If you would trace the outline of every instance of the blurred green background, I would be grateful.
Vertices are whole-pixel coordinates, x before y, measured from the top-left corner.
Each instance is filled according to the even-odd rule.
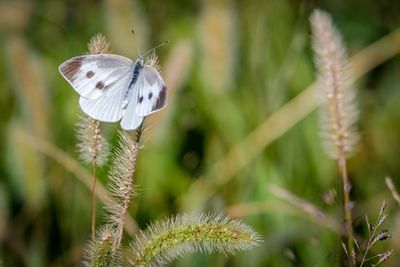
[[[400,27],[400,1],[304,1],[286,0],[256,1],[225,0],[217,1],[140,1],[118,0],[90,1],[0,1],[0,152],[0,257],[4,266],[79,266],[84,245],[90,234],[91,193],[85,181],[90,181],[90,168],[79,161],[76,145],[75,126],[80,114],[77,95],[58,72],[58,65],[70,57],[86,53],[88,40],[96,33],[104,33],[114,52],[131,58],[168,39],[171,44],[158,50],[161,68],[169,90],[169,106],[152,117],[145,135],[145,147],[139,155],[136,178],[139,194],[133,201],[129,214],[142,229],[151,221],[182,212],[214,211],[222,212],[241,219],[259,232],[264,242],[254,250],[242,252],[235,256],[195,254],[176,261],[170,266],[342,266],[344,257],[338,235],[323,218],[306,213],[288,192],[308,201],[326,213],[330,221],[341,223],[340,179],[334,162],[323,153],[319,139],[317,112],[313,112],[302,119],[299,112],[310,104],[306,101],[290,110],[289,115],[269,124],[255,135],[255,130],[286,103],[306,89],[315,78],[310,45],[310,30],[308,18],[314,8],[319,7],[331,13],[346,43],[350,56]],[[384,177],[389,175],[400,188],[400,60],[396,55],[357,80],[361,139],[358,151],[349,162],[349,173],[353,183],[352,198],[355,202],[354,223],[358,238],[362,243],[367,237],[364,220],[365,213],[375,220],[383,200],[387,200],[389,216],[384,227],[394,235],[391,240],[376,247],[375,253],[393,248],[396,252],[385,266],[398,266],[400,241],[400,209],[385,185]],[[106,124],[109,142],[114,143],[118,124]],[[99,170],[99,180],[106,184],[109,164]],[[102,223],[102,202],[98,201],[98,225]],[[285,123],[290,126],[282,131],[275,130]],[[400,50],[400,39],[391,41]],[[128,233],[135,234],[136,227],[132,224]],[[127,243],[131,238],[127,233],[123,242]]]

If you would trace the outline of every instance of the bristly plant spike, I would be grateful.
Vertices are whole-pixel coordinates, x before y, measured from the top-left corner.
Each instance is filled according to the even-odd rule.
[[[88,44],[88,49],[90,54],[96,54],[109,53],[110,51],[110,45],[107,41],[105,37],[100,33],[95,35],[91,38],[91,39]]]
[[[77,125],[76,132],[76,137],[78,141],[77,148],[78,146],[80,159],[86,162],[90,162],[92,165],[92,173],[93,177],[92,188],[92,216],[91,222],[92,239],[95,233],[96,219],[96,183],[97,179],[96,176],[96,172],[97,166],[102,166],[108,158],[109,152],[109,145],[101,133],[100,122],[96,120],[85,115],[82,115]]]
[[[85,115],[81,117],[80,121],[77,125],[77,138],[79,141],[78,146],[80,154],[80,157],[83,161],[95,163],[98,167],[99,166],[103,165],[109,154],[109,146],[104,138],[101,133],[100,122]],[[91,38],[88,44],[88,49],[90,54],[108,53],[110,45],[102,34],[97,34]]]
[[[111,225],[115,226],[117,239],[116,242],[116,247],[119,247],[121,241],[126,212],[129,206],[130,199],[135,192],[134,182],[133,181],[135,170],[136,159],[139,147],[139,142],[140,137],[136,137],[136,141],[126,132],[119,132],[119,144],[113,155],[113,163],[109,177],[109,190],[113,199],[107,207],[108,212],[107,219]]]
[[[77,125],[76,132],[76,137],[79,142],[77,146],[79,150],[79,155],[81,160],[85,162],[91,163],[95,162],[96,166],[102,166],[108,158],[109,152],[109,145],[101,133],[100,122],[87,116],[81,116],[81,118]]]
[[[165,264],[187,253],[198,252],[204,252],[208,253],[215,252],[219,252],[225,254],[234,254],[239,251],[251,249],[259,244],[261,241],[259,237],[251,228],[237,220],[233,220],[220,214],[211,215],[203,214],[201,215],[184,215],[175,217],[159,222],[151,224],[146,231],[140,233],[135,242],[131,244],[132,256],[130,263],[134,266],[156,266]]]
[[[77,127],[77,132],[78,146],[80,154],[80,158],[84,161],[92,163],[93,180],[92,189],[92,226],[91,224],[92,232],[92,238],[94,238],[96,221],[96,180],[97,182],[96,173],[96,167],[104,164],[108,156],[109,148],[108,144],[101,134],[100,122],[85,115],[81,117],[81,119]],[[108,53],[110,45],[102,34],[97,34],[91,38],[88,44],[88,49],[90,54]]]
[[[346,56],[346,52],[340,35],[334,26],[331,17],[326,12],[319,10],[315,10],[310,18],[313,37],[313,47],[315,55],[315,61],[318,72],[317,84],[320,88],[321,106],[321,117],[322,139],[327,153],[337,160],[339,170],[342,178],[345,222],[345,232],[347,236],[348,253],[352,253],[354,248],[354,243],[352,223],[352,204],[350,197],[351,184],[348,176],[346,160],[354,150],[355,145],[358,139],[358,135],[354,125],[358,117],[358,111],[355,104],[355,92],[351,86],[351,71]],[[354,265],[350,260],[350,266]]]
[[[100,122],[85,115],[81,117],[80,121],[77,125],[77,138],[79,142],[78,146],[80,154],[80,158],[85,161],[93,163],[97,166],[103,165],[108,156],[109,148],[108,144],[102,135],[100,127]],[[91,38],[88,44],[88,49],[90,54],[96,54],[105,53],[109,52],[109,44],[105,38],[102,34],[97,34]]]
[[[87,245],[86,244],[86,249],[84,255],[83,266],[88,267],[92,267],[94,266],[99,267],[116,266],[119,261],[118,253],[114,248],[114,239],[115,233],[112,227],[108,225],[106,225],[98,231],[95,237],[91,239]]]
[[[338,158],[344,154],[347,158],[354,150],[355,145],[358,140],[358,135],[354,125],[358,118],[358,110],[355,103],[355,91],[351,86],[352,79],[351,70],[348,64],[345,48],[343,44],[341,36],[334,26],[331,18],[325,11],[317,10],[312,13],[310,20],[312,28],[313,40],[313,46],[318,74],[317,78],[320,89],[320,97],[322,102],[321,109],[321,113],[322,139],[327,153],[334,158]]]

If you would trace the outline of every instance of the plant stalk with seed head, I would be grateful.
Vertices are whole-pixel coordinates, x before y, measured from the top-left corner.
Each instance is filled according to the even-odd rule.
[[[312,28],[313,38],[313,46],[318,74],[318,84],[320,88],[321,106],[321,134],[324,145],[328,154],[337,160],[338,168],[342,179],[345,223],[345,231],[347,235],[347,245],[348,253],[352,254],[354,250],[354,243],[352,221],[352,205],[350,197],[351,185],[347,168],[347,159],[353,151],[358,138],[354,125],[358,117],[358,111],[354,103],[355,93],[351,86],[351,75],[346,56],[345,49],[340,34],[334,26],[331,17],[325,12],[317,10],[312,14],[310,19]]]

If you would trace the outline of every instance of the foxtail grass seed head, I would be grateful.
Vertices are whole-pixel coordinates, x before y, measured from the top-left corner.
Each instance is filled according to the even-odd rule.
[[[109,153],[109,146],[107,142],[102,135],[100,127],[100,122],[85,115],[83,115],[77,125],[77,138],[79,142],[78,147],[80,154],[81,159],[86,162],[90,162],[94,163],[99,166],[103,165],[108,157]],[[90,54],[94,54],[109,53],[110,46],[106,39],[103,35],[99,33],[93,36],[90,40],[88,44],[88,49]]]
[[[144,65],[149,65],[153,67],[161,74],[161,67],[160,67],[157,55],[153,52],[149,57],[147,57]]]
[[[151,224],[146,231],[140,233],[135,242],[131,244],[132,255],[131,264],[134,266],[156,266],[168,263],[185,254],[195,252],[206,252],[204,253],[219,252],[225,254],[234,254],[239,251],[251,249],[259,244],[261,240],[258,235],[249,226],[220,214],[203,214],[199,215],[181,215]]]
[[[119,143],[113,155],[113,163],[109,178],[109,190],[113,199],[107,208],[110,216],[109,217],[110,223],[114,225],[122,225],[125,217],[126,209],[128,208],[130,200],[135,191],[133,180],[135,169],[136,158],[138,150],[138,143],[126,132],[119,132]]]
[[[86,246],[84,255],[83,266],[88,267],[94,267],[92,266],[101,267],[116,266],[118,262],[118,254],[114,248],[114,238],[115,234],[113,228],[107,225],[97,231],[96,236],[92,239],[89,242]]]
[[[337,159],[341,154],[347,157],[351,155],[358,140],[358,135],[354,125],[358,118],[358,110],[354,101],[356,96],[354,89],[351,86],[352,79],[351,70],[349,67],[345,48],[340,34],[334,26],[331,18],[329,14],[320,10],[315,10],[310,18],[313,41],[313,48],[315,56],[315,62],[318,73],[317,81],[320,88],[320,95],[322,103],[321,108],[321,134],[324,146],[328,154]]]
[[[106,38],[100,33],[95,35],[90,39],[90,40],[88,44],[88,49],[90,54],[96,54],[109,53],[110,51],[110,46],[109,42],[107,42]]]
[[[107,159],[109,154],[109,145],[101,133],[100,122],[85,115],[82,115],[81,120],[77,123],[76,132],[76,137],[78,141],[77,147],[79,151],[80,159],[86,162],[95,162],[99,166],[103,165]]]

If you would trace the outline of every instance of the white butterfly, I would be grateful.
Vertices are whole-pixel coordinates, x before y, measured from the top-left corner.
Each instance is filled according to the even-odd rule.
[[[121,127],[126,130],[132,130],[138,128],[141,124],[144,117],[161,109],[166,106],[167,94],[167,89],[164,82],[156,68],[150,64],[146,64],[143,58],[146,53],[134,62],[127,58],[122,56],[109,54],[84,55],[71,58],[60,65],[59,70],[63,76],[80,95],[79,104],[84,113],[97,120],[107,122],[115,122],[120,120]]]

